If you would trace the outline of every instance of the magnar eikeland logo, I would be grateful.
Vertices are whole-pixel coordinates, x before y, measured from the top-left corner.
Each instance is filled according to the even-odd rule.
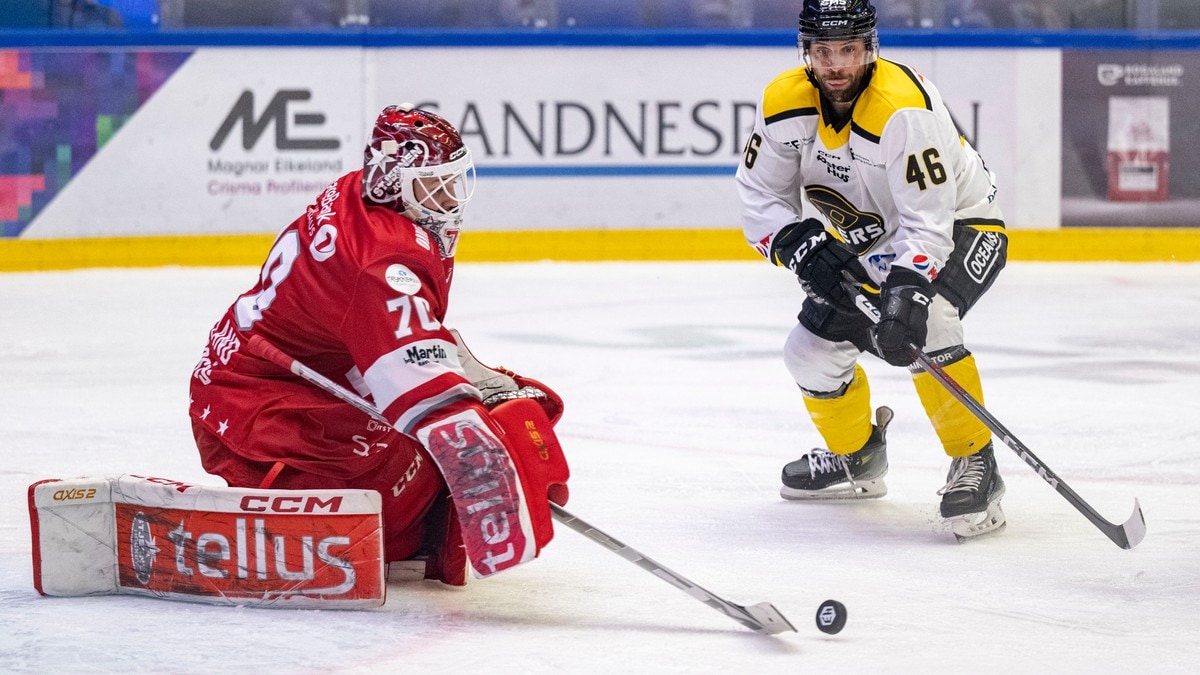
[[[324,189],[328,182],[344,172],[342,158],[336,155],[343,145],[337,136],[319,135],[327,120],[326,115],[310,104],[303,107],[298,105],[314,98],[310,89],[278,89],[259,112],[256,101],[263,98],[251,90],[244,90],[236,100],[208,144],[213,153],[206,162],[209,176],[207,191],[209,195],[224,197],[272,195],[317,195]],[[273,148],[261,147],[268,130],[273,130]]]
[[[253,91],[247,90],[242,93],[210,142],[210,148],[215,151],[222,147],[239,121],[242,126],[242,147],[248,151],[254,147],[269,126],[274,125],[275,148],[279,150],[336,150],[341,146],[338,138],[318,138],[300,139],[289,137],[289,126],[293,124],[300,126],[320,126],[326,122],[325,114],[318,112],[299,112],[289,115],[289,104],[293,101],[309,101],[312,97],[312,91],[304,89],[278,90],[259,117],[255,119],[255,97]]]

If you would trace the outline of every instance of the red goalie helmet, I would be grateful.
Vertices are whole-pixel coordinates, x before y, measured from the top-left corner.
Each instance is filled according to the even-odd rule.
[[[363,197],[366,202],[388,207],[407,216],[436,236],[445,256],[453,255],[465,204],[472,196],[475,182],[474,166],[469,152],[456,129],[445,119],[433,113],[404,104],[385,108],[378,117],[364,154]]]

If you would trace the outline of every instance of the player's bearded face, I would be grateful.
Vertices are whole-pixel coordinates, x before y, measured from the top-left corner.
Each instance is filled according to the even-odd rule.
[[[813,78],[823,95],[833,102],[846,103],[853,101],[862,89],[870,65],[875,59],[875,53],[860,39],[835,41],[814,41],[805,51],[805,58],[813,73]]]

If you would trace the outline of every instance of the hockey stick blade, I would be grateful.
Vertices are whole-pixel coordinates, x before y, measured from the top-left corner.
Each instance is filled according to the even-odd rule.
[[[1131,516],[1119,527],[1114,527],[1114,532],[1105,532],[1120,548],[1130,549],[1138,545],[1143,539],[1146,533],[1146,524],[1139,501],[1135,498],[1134,510]]]
[[[555,520],[580,533],[664,580],[755,631],[762,634],[770,635],[796,629],[773,605],[764,602],[748,607],[738,605],[713,594],[580,519],[552,501],[550,506]],[[260,336],[254,335],[249,338],[246,347],[249,352],[267,360],[307,381],[383,424],[391,425],[378,409],[365,399],[293,358]]]
[[[654,575],[684,591],[698,600],[760,634],[771,635],[789,631],[796,632],[795,628],[773,604],[764,602],[747,607],[733,603],[714,594],[579,518],[556,504],[551,503],[552,512],[556,520]]]
[[[1135,497],[1134,512],[1125,523],[1118,525],[1105,519],[988,411],[940,366],[911,343],[907,348],[917,363],[981,421],[1047,483],[1114,543],[1123,549],[1129,549],[1139,544],[1145,534],[1145,523],[1139,502]]]
[[[1145,520],[1139,503],[1136,497],[1132,515],[1121,525],[1110,522],[1104,518],[1060,478],[939,365],[914,344],[906,345],[910,357],[1011,449],[1046,482],[1114,543],[1123,549],[1131,549],[1143,540],[1146,531]],[[880,322],[880,314],[877,307],[853,285],[856,307],[875,323]]]

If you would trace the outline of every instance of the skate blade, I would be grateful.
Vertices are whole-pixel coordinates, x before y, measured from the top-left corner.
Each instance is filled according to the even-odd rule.
[[[996,501],[988,507],[987,511],[982,513],[968,514],[945,519],[956,539],[960,543],[1000,533],[1006,528],[1006,518],[1000,506],[1000,501]]]
[[[887,494],[887,487],[882,479],[868,481],[861,481],[851,485],[842,485],[813,491],[796,489],[785,486],[781,487],[780,494],[783,499],[797,501],[833,501],[840,500],[845,501],[880,498]]]

